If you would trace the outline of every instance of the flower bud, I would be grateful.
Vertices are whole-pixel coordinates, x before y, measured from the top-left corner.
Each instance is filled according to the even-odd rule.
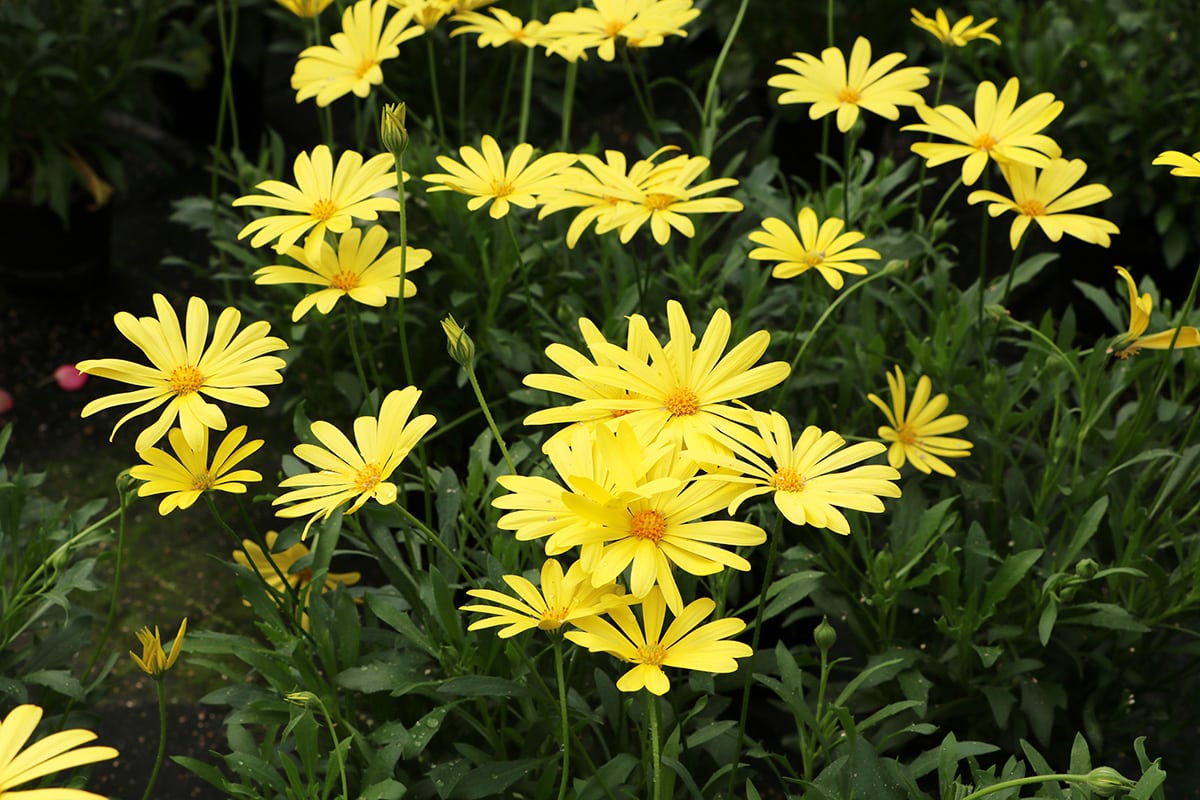
[[[316,695],[309,691],[300,691],[290,693],[285,696],[286,701],[298,706],[305,707],[317,701]]]
[[[1111,797],[1119,793],[1125,793],[1134,788],[1136,784],[1123,776],[1113,768],[1107,767],[1097,767],[1087,774],[1086,784],[1093,793],[1101,797]]]
[[[817,647],[824,653],[829,651],[834,645],[837,639],[836,630],[828,622],[827,617],[823,617],[822,622],[814,629],[814,641]]]
[[[157,625],[152,634],[148,627],[144,627],[135,634],[144,649],[141,658],[131,650],[130,655],[138,666],[149,675],[157,680],[161,678],[176,662],[181,652],[188,619],[184,617],[168,655],[164,650]]]
[[[1077,562],[1074,569],[1076,575],[1081,578],[1088,580],[1094,577],[1099,570],[1099,564],[1094,560],[1090,558],[1085,558]]]
[[[406,114],[406,104],[401,102],[393,104],[385,104],[382,110],[380,128],[380,142],[385,149],[397,157],[405,151],[409,142],[409,138],[405,124]]]
[[[469,371],[473,369],[475,357],[475,347],[473,341],[456,321],[451,314],[440,322],[447,337],[447,349],[452,358],[460,365]]]

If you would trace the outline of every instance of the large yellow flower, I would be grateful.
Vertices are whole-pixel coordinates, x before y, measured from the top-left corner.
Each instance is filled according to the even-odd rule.
[[[820,223],[813,209],[806,207],[799,212],[795,230],[781,219],[772,217],[763,220],[762,229],[749,233],[750,240],[762,246],[751,251],[747,257],[757,260],[779,261],[772,270],[773,277],[784,279],[794,277],[815,268],[832,288],[839,289],[845,284],[841,273],[860,275],[868,273],[866,268],[855,261],[881,258],[875,249],[852,247],[865,237],[859,232],[842,232],[844,221],[834,216]]]
[[[245,226],[238,234],[239,240],[253,233],[250,245],[257,247],[274,241],[275,251],[283,253],[311,229],[305,244],[313,261],[319,259],[319,245],[326,231],[344,233],[350,229],[354,219],[376,221],[379,211],[399,211],[399,201],[394,197],[376,196],[397,186],[394,157],[389,153],[378,154],[364,163],[362,155],[354,151],[346,151],[340,157],[335,171],[329,147],[322,144],[314,148],[311,155],[302,151],[294,161],[295,186],[275,180],[264,181],[255,187],[270,194],[243,196],[233,201],[234,206],[252,205],[278,209],[292,213],[257,218]]]
[[[471,604],[460,607],[462,611],[483,613],[487,616],[470,624],[468,630],[505,626],[498,634],[501,639],[535,628],[545,631],[559,631],[564,624],[575,624],[579,619],[603,613],[616,604],[630,602],[622,594],[624,589],[615,583],[595,587],[578,562],[573,563],[564,576],[561,565],[554,559],[546,559],[540,572],[541,591],[521,575],[504,575],[503,580],[519,597],[488,589],[471,589],[466,594],[497,605]]]
[[[1014,162],[1002,165],[1001,169],[1012,193],[1012,198],[991,191],[977,190],[968,195],[968,203],[989,202],[988,213],[992,218],[1011,210],[1017,213],[1010,229],[1010,244],[1014,251],[1031,221],[1035,221],[1051,241],[1059,241],[1064,233],[1087,242],[1107,247],[1111,244],[1110,235],[1120,233],[1116,225],[1098,217],[1066,212],[1111,198],[1111,191],[1100,183],[1073,188],[1086,171],[1086,164],[1081,160],[1054,159],[1039,172],[1035,167]]]
[[[944,46],[963,47],[969,42],[981,38],[989,40],[997,44],[1001,44],[1000,38],[987,31],[998,20],[993,17],[977,25],[972,25],[974,17],[969,15],[962,18],[951,25],[947,16],[941,8],[936,9],[935,18],[929,18],[913,7],[911,11],[913,24],[937,38]]]
[[[964,457],[969,455],[973,444],[966,440],[943,436],[964,429],[969,422],[963,414],[942,415],[948,404],[947,394],[941,393],[931,398],[931,382],[928,376],[921,375],[910,403],[906,405],[906,383],[900,367],[895,365],[895,376],[888,372],[887,378],[894,406],[890,407],[872,392],[867,399],[883,411],[890,425],[878,428],[878,435],[884,440],[892,443],[889,449],[889,462],[892,467],[899,468],[909,461],[919,470],[927,474],[933,471],[952,477],[957,473],[939,457]]]
[[[1153,160],[1151,164],[1171,166],[1171,175],[1182,177],[1200,177],[1200,152],[1190,155],[1177,151],[1164,151]]]
[[[351,92],[359,97],[367,97],[372,87],[383,83],[382,61],[398,57],[400,44],[424,33],[425,29],[418,25],[408,27],[412,19],[412,11],[402,11],[394,14],[384,27],[384,19],[388,11],[388,0],[359,0],[343,12],[341,31],[332,35],[329,43],[333,46],[319,45],[310,46],[301,52],[291,79],[291,87],[297,90],[296,103],[315,97],[317,105],[323,107]]]
[[[963,157],[962,178],[965,185],[974,185],[990,158],[1002,163],[1015,162],[1040,167],[1061,156],[1061,149],[1052,138],[1040,132],[1061,113],[1064,104],[1046,91],[1018,105],[1019,80],[1013,76],[999,94],[991,81],[981,81],[976,90],[973,119],[960,109],[949,104],[933,107],[918,105],[916,110],[924,122],[905,126],[903,130],[921,131],[944,137],[958,143],[936,142],[919,142],[912,145],[912,150],[925,159],[930,168]]]
[[[1130,321],[1128,329],[1107,351],[1119,358],[1128,358],[1144,348],[1153,349],[1167,349],[1173,345],[1175,349],[1200,346],[1200,331],[1190,326],[1169,329],[1149,335],[1142,336],[1149,325],[1153,304],[1153,297],[1150,293],[1140,294],[1135,281],[1128,271],[1119,265],[1114,267],[1124,280],[1127,286],[1130,305]]]
[[[208,430],[203,428],[201,447],[191,448],[178,428],[171,429],[167,435],[175,456],[152,446],[138,453],[146,463],[131,467],[130,476],[144,482],[138,489],[138,496],[143,497],[158,494],[168,494],[159,504],[159,513],[164,516],[176,509],[188,509],[204,492],[212,490],[239,494],[246,493],[246,482],[262,481],[261,474],[253,470],[233,468],[259,449],[264,441],[260,439],[243,444],[247,431],[247,426],[239,426],[231,431],[218,446],[210,465],[208,461]]]
[[[700,625],[715,609],[715,603],[709,598],[697,599],[678,612],[664,634],[663,629],[666,608],[661,593],[655,590],[642,600],[642,625],[628,606],[617,606],[606,612],[616,626],[595,615],[574,622],[580,630],[567,632],[564,637],[592,652],[606,652],[635,666],[617,681],[616,687],[623,692],[635,692],[644,688],[658,696],[669,691],[670,682],[662,668],[669,667],[716,673],[729,673],[737,670],[736,659],[752,656],[753,650],[746,644],[727,640],[742,631],[746,625],[738,618],[725,618]]]
[[[460,147],[461,163],[447,156],[437,156],[437,162],[448,173],[434,173],[423,176],[424,181],[434,184],[427,191],[454,191],[472,196],[468,203],[468,209],[474,211],[491,202],[489,213],[492,218],[499,219],[508,214],[510,205],[533,209],[538,204],[537,195],[561,183],[561,173],[576,161],[577,155],[565,153],[549,153],[531,161],[534,151],[529,143],[521,143],[514,149],[507,163],[496,141],[492,136],[485,134],[481,141],[481,151],[466,145]]]
[[[269,586],[273,589],[272,596],[277,603],[285,602],[287,594],[285,586],[291,587],[298,595],[302,604],[307,607],[313,579],[312,569],[307,565],[297,569],[297,564],[307,557],[311,551],[300,541],[279,552],[273,551],[279,534],[275,531],[268,531],[265,535],[267,551],[250,539],[242,539],[243,550],[235,550],[231,556],[238,565],[251,569]],[[339,573],[327,572],[320,589],[321,593],[329,592],[338,586],[353,586],[361,580],[360,572]],[[308,613],[302,612],[301,627],[305,630],[309,629]],[[250,605],[244,599],[243,604]]]
[[[293,246],[286,253],[305,268],[282,265],[267,266],[255,271],[256,283],[269,285],[284,284],[316,285],[322,288],[302,298],[293,309],[292,320],[296,322],[315,306],[320,313],[329,314],[339,299],[344,297],[369,306],[380,307],[386,304],[386,299],[400,297],[401,251],[398,245],[379,255],[388,241],[387,229],[374,224],[364,234],[360,228],[352,228],[340,236],[336,252],[328,242],[322,240],[319,258],[311,261],[304,249]],[[421,268],[431,257],[431,251],[409,247],[406,252],[404,298],[416,296],[416,287],[406,276]]]
[[[422,391],[410,386],[389,393],[382,403],[378,417],[362,416],[354,421],[354,444],[336,427],[325,421],[312,422],[311,432],[325,447],[303,443],[293,449],[297,457],[318,468],[319,472],[298,474],[280,482],[280,488],[302,487],[281,495],[273,501],[274,505],[295,504],[277,511],[276,516],[291,518],[311,515],[303,530],[302,539],[316,520],[327,518],[346,501],[352,501],[346,514],[354,513],[371,498],[386,506],[397,499],[397,487],[387,480],[419,440],[437,422],[431,414],[409,418]]]
[[[95,739],[97,734],[85,729],[69,729],[50,734],[23,750],[42,718],[43,709],[37,705],[23,704],[15,707],[0,723],[0,797],[24,800],[107,800],[103,796],[82,790],[52,787],[16,790],[19,785],[71,768],[117,757],[120,753],[116,749],[106,746],[78,747]]]
[[[312,18],[318,16],[327,7],[332,3],[332,0],[276,0],[277,3],[297,16],[303,18]]]
[[[201,450],[205,429],[226,430],[227,424],[222,410],[204,397],[250,407],[265,407],[269,401],[264,392],[250,387],[282,383],[279,370],[285,366],[284,359],[266,354],[288,348],[284,340],[268,335],[270,324],[260,320],[237,332],[241,312],[232,307],[225,308],[218,317],[211,342],[207,342],[209,317],[207,304],[196,296],[189,300],[186,316],[186,337],[173,308],[160,293],[153,296],[157,317],[136,317],[124,311],[113,316],[120,332],[148,356],[149,366],[121,359],[91,359],[75,364],[78,371],[144,387],[90,401],[81,412],[84,417],[121,404],[140,403],[117,422],[109,441],[128,419],[167,404],[157,420],[136,437],[135,448],[139,453],[155,444],[178,419],[184,439],[193,450]]]
[[[779,60],[777,64],[791,71],[771,76],[767,85],[787,90],[778,99],[779,104],[810,103],[809,115],[813,121],[836,111],[837,128],[843,133],[849,131],[857,119],[861,108],[894,121],[899,117],[899,106],[918,106],[924,102],[916,91],[929,85],[928,68],[917,66],[894,69],[907,57],[902,53],[891,53],[871,64],[871,43],[860,35],[853,44],[848,65],[842,50],[832,47],[826,48],[819,59],[807,53],[794,53],[795,58]]]

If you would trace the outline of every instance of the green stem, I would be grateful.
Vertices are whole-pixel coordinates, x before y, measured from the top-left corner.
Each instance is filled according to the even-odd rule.
[[[371,400],[371,390],[366,377],[358,346],[354,320],[354,315],[351,301],[347,300],[345,307],[345,313],[347,337],[363,394],[364,403]],[[372,403],[373,411],[377,414],[379,409]]]
[[[917,180],[917,190],[914,207],[912,230],[914,234],[920,227],[920,211],[927,167],[927,161],[922,157]],[[944,45],[942,59],[932,108],[939,104],[948,63],[950,47]],[[929,133],[926,138],[927,143],[932,141],[933,134]]]
[[[527,322],[529,330],[531,348],[536,351],[541,349],[540,338],[534,315],[532,298],[528,281],[527,266],[521,248],[511,221],[511,216],[507,214],[504,217],[505,226],[515,253],[517,266],[523,289]]]
[[[326,726],[330,733],[333,744],[333,754],[336,759],[342,787],[342,793],[343,800],[350,800],[344,760],[336,729],[327,708],[319,696],[312,694],[325,719]]]
[[[830,303],[815,324],[791,363],[791,370],[789,374],[793,374],[801,362],[804,354],[808,347],[816,338],[816,334],[834,311],[854,293],[868,284],[892,272],[893,270],[883,269],[859,281],[847,288]]]
[[[535,48],[526,48],[520,112],[517,140],[518,144],[525,142],[528,130],[532,92],[532,81],[534,62]],[[530,14],[530,19],[536,19],[538,15],[538,1],[534,0]]]
[[[467,37],[460,35],[459,40],[458,96],[457,121],[457,135],[460,140],[466,140],[466,85],[467,63]]]
[[[406,385],[414,385],[413,373],[407,340],[406,321],[406,301],[404,290],[407,273],[407,261],[408,239],[403,158],[402,151],[394,154],[399,206],[400,290],[398,301],[397,322],[402,358],[406,381]]]
[[[477,379],[473,366],[466,368],[467,376],[490,429],[496,439],[497,444],[505,460],[507,466],[511,474],[517,474],[515,465],[508,450],[504,439],[494,419]]]
[[[156,782],[165,757],[167,726],[166,702],[164,682],[163,678],[159,677],[155,681],[159,713],[159,741],[153,768],[141,800],[149,800],[153,788]],[[175,646],[180,646],[177,642]]]
[[[646,705],[650,740],[651,774],[652,778],[651,795],[652,800],[661,800],[661,747],[659,731],[659,696],[647,693]]]
[[[845,134],[843,141],[843,219],[846,226],[850,226],[851,222],[849,207],[850,182],[851,174],[851,164],[855,140],[853,128]]]
[[[973,800],[993,793],[1020,786],[1041,783],[1062,781],[1063,782],[1079,782],[1086,783],[1089,777],[1088,775],[1069,774],[1050,774],[1044,775],[1031,776],[1001,782],[978,790],[966,796],[961,800]]]
[[[434,108],[436,127],[440,143],[444,144],[446,141],[442,108],[441,103],[433,41],[431,35],[424,35],[427,57],[427,66],[429,74],[430,86]]]
[[[553,638],[561,729],[562,755],[562,771],[558,796],[558,800],[565,800],[569,784],[571,747],[566,684],[564,674],[561,638],[555,635]]]
[[[988,214],[985,206],[981,206],[981,221],[979,237],[979,246],[978,263],[979,277],[977,301],[977,324],[980,340],[980,356],[981,364],[985,356],[985,346],[983,328],[984,298],[987,279],[987,268]],[[985,170],[983,178],[984,182],[983,189],[987,189],[989,184],[988,175]]]
[[[654,116],[648,104],[648,100],[644,95],[628,55],[627,48],[619,46],[623,66],[629,79],[631,87],[639,108],[648,127],[656,147],[661,147],[662,143]]]
[[[415,528],[432,544],[437,548],[454,563],[464,581],[470,582],[472,577],[466,565],[441,539],[433,530],[397,501],[392,504],[410,524]]]
[[[560,150],[566,151],[569,146],[572,114],[576,87],[578,64],[577,60],[567,64],[564,81],[560,138]]]
[[[739,7],[710,75],[706,89],[705,99],[701,113],[702,135],[700,154],[707,158],[711,158],[716,136],[716,98],[718,91],[718,81],[724,65],[741,25],[750,0],[741,0]]]

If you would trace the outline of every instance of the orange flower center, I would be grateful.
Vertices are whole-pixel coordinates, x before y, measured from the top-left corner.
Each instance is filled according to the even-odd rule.
[[[369,71],[379,63],[377,60],[371,59],[364,59],[359,65],[355,71],[355,78],[360,80],[364,78]]]
[[[973,147],[980,150],[990,151],[997,146],[998,141],[988,133],[983,133],[973,143]]]
[[[662,193],[650,193],[644,198],[643,205],[653,211],[659,211],[668,209],[678,198],[674,195]]]
[[[317,220],[322,223],[326,222],[336,214],[338,210],[337,206],[332,200],[326,199],[319,199],[313,206],[311,210],[310,215]]]
[[[1034,199],[1030,199],[1018,205],[1023,215],[1033,217],[1039,216],[1046,213],[1046,207],[1038,200]]]
[[[331,287],[347,293],[359,285],[359,274],[351,270],[344,270],[335,274],[330,280]]]
[[[695,414],[699,411],[700,405],[698,397],[694,391],[687,387],[677,387],[669,392],[664,399],[663,407],[670,414],[674,416],[690,416]]]
[[[653,644],[640,647],[636,650],[638,663],[661,667],[668,654],[667,650],[659,644]]]
[[[772,482],[777,491],[793,493],[802,491],[806,484],[804,477],[794,469],[789,467],[785,467],[777,471]]]
[[[906,445],[913,445],[918,444],[919,440],[918,432],[909,424],[903,424],[897,432],[897,440]]]
[[[192,490],[204,491],[212,488],[214,484],[214,480],[210,473],[206,470],[204,472],[192,475],[192,482],[190,488]]]
[[[509,195],[513,192],[513,187],[511,183],[504,181],[492,181],[490,184],[492,195],[496,197],[505,197]]]
[[[538,629],[550,631],[558,629],[563,623],[570,610],[566,605],[559,607],[549,607],[540,614],[541,619],[538,625]]]
[[[861,98],[861,93],[853,87],[847,86],[837,92],[837,98],[840,103],[857,104]]]
[[[647,539],[656,543],[662,539],[665,533],[667,525],[666,519],[660,512],[653,510],[643,510],[633,515],[630,526],[630,534],[636,538]]]
[[[357,470],[353,479],[353,483],[356,489],[364,493],[372,490],[380,481],[381,477],[379,467],[373,463],[369,463]]]
[[[180,395],[187,395],[198,391],[202,386],[205,380],[203,374],[195,367],[188,365],[183,365],[172,370],[169,376],[169,387],[173,394]]]
[[[612,19],[605,26],[604,32],[606,37],[610,38],[614,38],[620,34],[627,24],[626,22],[618,19]]]
[[[815,267],[821,265],[825,259],[825,251],[813,251],[805,254],[804,261],[809,267]]]

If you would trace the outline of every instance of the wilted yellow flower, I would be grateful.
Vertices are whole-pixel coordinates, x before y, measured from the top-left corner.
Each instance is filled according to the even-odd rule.
[[[799,212],[795,230],[781,219],[772,217],[763,220],[762,229],[749,233],[750,240],[762,246],[751,251],[747,257],[757,260],[779,261],[772,270],[773,277],[784,279],[794,277],[815,268],[832,288],[839,289],[845,284],[841,272],[857,275],[867,274],[867,268],[855,262],[859,260],[881,258],[875,249],[852,247],[866,237],[860,232],[842,232],[844,221],[833,216],[820,223],[813,209],[806,207]]]
[[[1171,174],[1180,177],[1200,177],[1200,152],[1190,155],[1177,151],[1163,151],[1153,161],[1153,165],[1163,165],[1172,166]]]
[[[238,426],[225,437],[217,448],[210,465],[208,461],[208,430],[203,428],[201,446],[193,449],[178,428],[170,429],[168,439],[176,456],[154,447],[146,448],[138,454],[147,463],[133,466],[128,474],[142,482],[137,495],[143,497],[158,494],[168,494],[159,504],[159,514],[165,516],[177,508],[188,509],[205,491],[221,491],[239,494],[246,493],[246,483],[262,481],[261,474],[253,470],[233,468],[259,449],[264,442],[260,438],[243,444],[247,431],[247,426]]]
[[[306,607],[308,600],[308,587],[312,586],[313,576],[311,568],[306,566],[296,570],[296,564],[309,555],[310,551],[303,543],[297,542],[282,551],[274,552],[274,546],[279,534],[275,531],[269,531],[265,534],[266,550],[248,538],[241,541],[245,551],[235,550],[232,555],[235,563],[254,570],[264,582],[274,589],[275,595],[285,594],[285,585],[297,591]],[[338,586],[353,586],[361,580],[360,572],[339,573],[327,572],[320,589],[321,593],[329,592]],[[301,618],[302,629],[309,630],[309,619],[306,611]],[[277,602],[281,599],[275,596]]]
[[[913,7],[911,11],[913,24],[932,35],[945,45],[963,47],[970,41],[981,38],[990,40],[996,44],[1001,44],[1000,38],[986,31],[997,21],[994,17],[972,27],[974,16],[967,15],[951,25],[944,11],[939,7],[932,20]]]
[[[118,757],[117,749],[106,746],[78,747],[95,739],[97,734],[85,729],[73,729],[58,731],[42,738],[28,747],[24,747],[35,731],[43,715],[43,709],[38,705],[22,704],[12,709],[0,723],[0,797],[24,800],[107,800],[104,796],[82,790],[53,787],[22,789],[16,787],[60,771]]]
[[[527,579],[518,575],[504,575],[503,579],[519,598],[491,589],[471,589],[466,594],[498,605],[472,604],[460,607],[462,611],[475,612],[490,615],[470,624],[468,630],[505,626],[498,634],[501,639],[535,628],[545,631],[559,631],[564,624],[573,624],[581,618],[603,613],[617,603],[628,603],[629,599],[622,596],[624,590],[616,582],[595,587],[578,562],[573,563],[565,574],[556,559],[546,559],[540,571],[541,592]]]
[[[1149,324],[1154,300],[1149,293],[1139,294],[1136,283],[1128,271],[1118,265],[1114,267],[1126,283],[1130,302],[1130,321],[1128,330],[1106,351],[1121,359],[1128,358],[1144,348],[1151,349],[1168,349],[1174,339],[1174,349],[1200,346],[1200,331],[1190,326],[1170,329],[1146,336],[1142,336]]]
[[[167,671],[173,667],[182,651],[182,646],[186,630],[187,620],[185,616],[171,647],[169,655],[165,653],[157,625],[152,634],[147,626],[138,631],[136,635],[143,648],[143,653],[141,657],[130,650],[130,655],[142,670],[155,679],[160,679]]]
[[[948,405],[948,397],[943,392],[931,398],[931,381],[925,374],[920,377],[910,404],[906,404],[906,386],[904,376],[899,366],[895,366],[895,376],[888,372],[887,377],[894,407],[890,407],[873,393],[868,395],[868,400],[881,409],[887,418],[890,426],[881,426],[877,434],[884,440],[892,443],[889,449],[889,462],[892,467],[899,468],[909,461],[919,470],[927,474],[933,471],[952,477],[957,473],[939,457],[966,457],[974,444],[966,440],[943,436],[967,427],[968,419],[962,414],[941,415]]]
[[[327,7],[331,4],[332,0],[275,0],[279,5],[290,11],[298,17],[307,18],[312,18],[317,16]]]
[[[489,213],[493,219],[503,218],[509,211],[510,204],[530,209],[537,205],[537,195],[561,183],[560,173],[576,161],[577,155],[565,153],[550,153],[532,160],[534,149],[526,142],[515,147],[507,163],[496,141],[492,136],[485,134],[481,141],[481,151],[466,145],[460,147],[461,163],[447,156],[437,156],[437,163],[448,172],[423,175],[423,181],[434,184],[427,191],[454,191],[472,196],[468,203],[468,210],[475,211],[491,202]]]

